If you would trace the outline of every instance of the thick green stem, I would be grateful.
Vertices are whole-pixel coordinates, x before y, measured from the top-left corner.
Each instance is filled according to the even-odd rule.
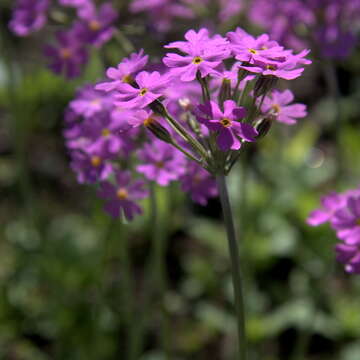
[[[232,211],[228,194],[225,176],[221,174],[216,177],[225,225],[227,234],[231,263],[232,278],[235,298],[235,305],[237,317],[238,336],[239,348],[237,360],[246,360],[247,356],[245,329],[245,319],[244,302],[242,286],[242,279],[238,243],[236,237]]]

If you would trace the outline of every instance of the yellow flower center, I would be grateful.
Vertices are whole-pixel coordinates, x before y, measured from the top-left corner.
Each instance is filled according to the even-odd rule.
[[[117,195],[118,199],[123,200],[127,199],[129,194],[128,195],[128,191],[124,188],[120,188],[117,190],[116,197]]]
[[[101,165],[102,161],[102,159],[98,156],[92,156],[91,158],[91,162],[92,166],[97,167]]]
[[[91,20],[93,21],[90,21],[88,25],[90,30],[95,31],[97,31],[101,29],[101,25],[99,21],[95,20]]]
[[[104,128],[101,133],[102,135],[102,136],[106,137],[110,135],[111,133],[109,129],[105,128]]]
[[[360,217],[356,222],[357,225],[360,226]]]
[[[60,57],[63,59],[68,59],[72,57],[72,53],[70,49],[66,48],[62,48],[60,51]]]
[[[161,168],[163,168],[165,164],[164,163],[163,161],[158,161],[155,163],[156,167]]]
[[[223,118],[220,122],[224,127],[229,127],[231,126],[232,122],[231,120],[227,118]]]
[[[267,64],[266,69],[271,70],[276,70],[276,67],[272,65],[268,65]]]
[[[122,80],[122,82],[126,83],[130,83],[129,84],[133,82],[134,81],[133,77],[129,74],[124,76],[123,76],[121,80]]]
[[[155,120],[155,119],[150,117],[148,118],[146,118],[143,123],[144,125],[144,126],[148,127],[149,126],[156,121]]]
[[[196,65],[200,64],[203,60],[201,57],[197,56],[193,58],[192,63]]]
[[[147,88],[143,88],[139,91],[139,95],[142,96],[144,96],[148,91],[148,89]]]
[[[99,105],[101,103],[101,99],[100,98],[97,98],[93,99],[90,103],[93,105]]]
[[[249,52],[253,54],[257,54],[257,51],[254,49],[251,48],[247,50],[249,51]]]
[[[274,104],[270,107],[272,108],[274,112],[278,114],[280,112],[281,108],[279,104]]]

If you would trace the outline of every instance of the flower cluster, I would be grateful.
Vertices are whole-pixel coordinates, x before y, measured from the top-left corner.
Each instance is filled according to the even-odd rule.
[[[335,249],[337,256],[337,260],[345,265],[345,270],[350,273],[356,273],[360,274],[360,186],[359,188],[341,193],[332,193],[322,198],[321,201],[322,207],[313,211],[309,216],[307,221],[310,226],[318,226],[324,223],[329,222],[339,238],[340,243],[336,245]]]
[[[55,73],[62,74],[69,78],[73,78],[79,75],[84,65],[88,59],[88,50],[90,45],[98,48],[111,39],[115,30],[114,25],[118,15],[110,2],[106,2],[97,7],[93,0],[59,0],[59,4],[63,7],[70,7],[75,8],[77,16],[69,28],[65,30],[60,30],[55,33],[55,44],[46,46],[44,50],[45,55],[49,58],[49,66]],[[50,0],[18,0],[15,6],[12,20],[10,22],[9,27],[14,33],[20,36],[27,36],[36,31],[40,30],[46,23],[50,4]]]
[[[357,28],[360,18],[360,5],[359,1],[347,0],[340,1],[336,0],[295,0],[291,1],[285,0],[270,1],[264,0],[253,0],[249,13],[251,21],[263,27],[275,39],[294,48],[303,48],[309,40],[319,48],[322,56],[329,58],[343,58],[348,56],[357,43],[356,34]]]
[[[208,199],[217,195],[215,176],[228,173],[238,158],[244,144],[254,142],[267,131],[273,119],[286,123],[294,123],[296,118],[305,116],[305,107],[300,104],[288,105],[294,98],[289,90],[283,92],[271,91],[279,78],[292,79],[302,75],[303,65],[311,62],[304,58],[308,51],[295,54],[271,40],[265,35],[255,38],[239,29],[224,36],[217,35],[211,36],[206,28],[198,31],[190,30],[185,34],[185,40],[173,42],[165,46],[166,49],[178,49],[177,53],[169,51],[162,60],[162,64],[148,64],[148,58],[142,50],[124,59],[115,67],[110,67],[106,72],[107,80],[82,89],[70,104],[66,118],[65,138],[72,159],[71,166],[76,171],[79,183],[100,183],[100,196],[107,201],[106,209],[113,217],[122,214],[129,220],[140,211],[136,201],[146,196],[146,181],[165,186],[176,180],[180,182],[182,190],[188,193],[195,202],[205,205]],[[226,69],[225,62],[232,63],[230,69]]]

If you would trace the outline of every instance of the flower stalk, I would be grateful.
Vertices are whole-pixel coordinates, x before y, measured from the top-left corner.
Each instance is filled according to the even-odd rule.
[[[231,263],[231,269],[235,300],[235,306],[237,319],[238,341],[238,360],[247,360],[247,349],[245,329],[245,315],[244,298],[242,286],[242,276],[240,264],[239,249],[236,237],[232,211],[227,188],[226,180],[224,174],[219,174],[216,178],[218,187],[224,221],[226,229]]]

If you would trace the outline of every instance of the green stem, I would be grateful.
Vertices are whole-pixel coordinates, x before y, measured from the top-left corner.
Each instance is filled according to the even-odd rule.
[[[149,318],[152,314],[153,306],[154,301],[161,306],[161,342],[166,355],[166,359],[170,359],[169,340],[169,334],[170,334],[166,312],[164,308],[164,295],[166,291],[165,259],[167,232],[164,226],[166,221],[160,221],[159,206],[154,183],[150,183],[150,211],[151,215],[150,222],[150,227],[152,230],[151,238],[152,244],[152,253],[147,268],[149,274],[144,286],[145,298],[142,305],[142,313],[139,321],[133,323],[132,336],[132,353],[129,360],[138,360],[142,351],[147,324],[149,323]]]
[[[232,278],[235,298],[235,305],[237,317],[238,337],[239,346],[237,360],[246,360],[247,356],[245,329],[245,320],[244,299],[242,287],[242,279],[238,243],[236,237],[232,211],[229,198],[225,176],[221,173],[216,177],[225,225],[227,234],[231,263]]]

